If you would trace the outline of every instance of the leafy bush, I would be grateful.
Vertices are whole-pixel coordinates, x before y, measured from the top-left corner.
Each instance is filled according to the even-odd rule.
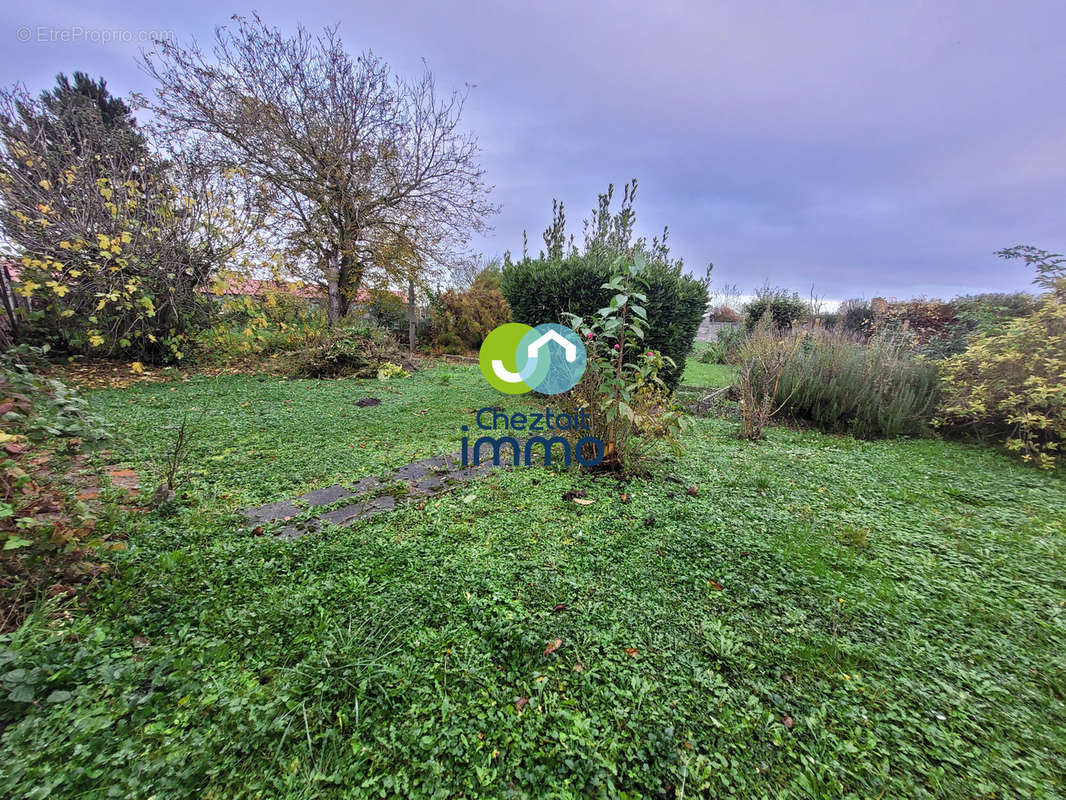
[[[939,359],[962,353],[975,336],[1001,329],[1008,321],[1034,313],[1039,304],[1037,298],[1031,294],[1020,292],[1016,293],[991,293],[958,297],[951,301],[954,312],[954,322],[926,341],[919,349],[927,357]]]
[[[796,292],[774,287],[765,286],[757,290],[755,297],[744,306],[745,323],[748,330],[753,330],[760,322],[768,311],[774,327],[780,330],[786,330],[792,327],[794,323],[805,321],[809,316],[809,306]]]
[[[408,328],[408,311],[406,302],[393,292],[381,289],[371,289],[368,293],[368,298],[365,307],[371,321],[388,331],[399,341],[407,336]]]
[[[853,334],[815,329],[801,333],[801,343],[795,355],[785,367],[777,392],[777,401],[789,416],[812,423],[823,431],[849,434],[862,438],[890,437],[921,434],[927,430],[939,400],[938,379],[935,367],[914,358],[899,336],[879,333],[867,341]]]
[[[635,180],[626,189],[621,209],[615,213],[610,210],[614,186],[599,197],[599,205],[591,214],[586,226],[584,249],[579,252],[571,238],[568,253],[562,204],[556,203],[553,223],[544,233],[547,252],[534,259],[525,257],[517,263],[506,259],[502,269],[500,287],[510,306],[513,320],[533,326],[553,322],[566,324],[570,314],[589,319],[608,306],[614,292],[604,286],[612,280],[618,258],[631,263],[636,255],[647,263],[642,271],[647,319],[645,346],[667,358],[661,378],[670,391],[680,383],[686,359],[691,350],[708,304],[707,280],[699,280],[685,274],[682,261],[670,258],[666,232],[649,242],[632,238],[635,215],[631,206],[637,185]]]
[[[719,305],[712,310],[712,316],[714,321],[719,322],[726,322],[739,323],[743,321],[743,316],[731,307],[727,305]]]
[[[58,438],[91,443],[104,441],[112,437],[112,431],[102,418],[89,411],[87,402],[76,390],[57,379],[43,377],[34,372],[30,362],[43,359],[47,349],[21,346],[0,356],[0,423],[5,436],[24,436],[30,441],[36,442]]]
[[[734,360],[738,349],[744,340],[745,332],[744,328],[739,326],[721,326],[716,333],[716,340],[710,343],[701,355],[700,360],[704,363],[729,364]]]
[[[514,320],[529,325],[565,321],[567,313],[590,319],[598,310],[609,306],[613,291],[602,287],[612,278],[612,266],[589,256],[577,256],[563,261],[533,260],[504,265],[501,287],[510,304]],[[664,367],[662,378],[667,388],[672,390],[680,381],[686,357],[691,350],[707,304],[706,284],[682,273],[680,267],[651,261],[644,272],[647,317],[646,348],[660,352],[671,360]]]
[[[1046,294],[1035,313],[1013,320],[1001,329],[980,336],[961,354],[945,360],[940,366],[946,393],[938,424],[945,429],[966,430],[1002,438],[1007,448],[1020,453],[1024,459],[1048,468],[1057,464],[1062,443],[1066,440],[1066,290],[1061,283],[1057,292]]]
[[[590,319],[571,314],[570,323],[586,343],[588,365],[580,382],[568,394],[575,406],[588,409],[591,418],[588,430],[576,431],[571,437],[598,436],[604,443],[604,458],[598,468],[616,470],[629,474],[640,471],[655,443],[661,441],[679,453],[678,435],[683,427],[681,414],[668,406],[668,389],[660,376],[671,363],[669,358],[646,347],[647,313],[643,304],[646,300],[647,262],[638,256],[631,265],[619,262],[620,271],[604,286],[613,294],[608,305]]]
[[[351,376],[356,377],[375,377],[380,369],[387,364],[396,364],[404,362],[404,355],[395,340],[388,332],[376,325],[365,321],[359,321],[336,326],[317,343],[292,354],[290,358],[291,372],[298,377],[326,378]]]
[[[483,288],[475,282],[474,286],[464,291],[447,290],[434,303],[433,315],[438,344],[447,351],[477,350],[492,329],[511,320],[511,311],[499,288]]]
[[[0,575],[0,632],[17,626],[37,595],[73,595],[75,585],[92,578],[107,566],[89,560],[92,551],[105,543],[84,506],[72,502],[58,475],[39,466],[62,441],[69,453],[85,443],[95,443],[112,438],[111,428],[103,419],[89,412],[85,400],[59,380],[38,377],[25,361],[43,355],[43,350],[21,347],[0,357]]]
[[[874,319],[874,313],[870,303],[861,299],[852,298],[842,302],[836,313],[837,327],[853,334],[865,336],[869,335]]]
[[[307,312],[305,317],[292,322],[272,322],[266,315],[249,318],[227,317],[197,333],[194,342],[194,353],[197,360],[208,362],[229,362],[250,356],[280,354],[304,349],[321,341],[328,331],[325,312],[321,310]]]
[[[875,318],[871,326],[871,332],[891,332],[905,340],[918,352],[925,352],[932,342],[940,341],[945,337],[950,337],[958,322],[954,306],[936,299],[915,298],[907,301],[887,303],[883,314]],[[932,352],[936,350],[934,345]]]

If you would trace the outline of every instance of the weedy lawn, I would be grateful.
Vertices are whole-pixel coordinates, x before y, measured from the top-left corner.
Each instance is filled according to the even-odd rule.
[[[96,590],[87,609],[41,612],[3,643],[0,793],[13,797],[775,797],[1058,797],[1066,788],[1066,480],[979,447],[933,441],[866,442],[776,427],[757,446],[735,439],[735,422],[699,418],[685,437],[684,454],[627,483],[535,468],[500,471],[427,502],[288,542],[248,531],[239,509],[455,449],[474,408],[500,401],[468,368],[432,368],[396,381],[300,381],[235,377],[97,391],[92,405],[120,425],[129,439],[120,454],[149,481],[184,409],[207,406],[184,486],[188,504],[171,515],[141,514],[131,521],[126,552],[114,555],[120,575]],[[587,506],[562,498],[571,489],[587,492]],[[381,406],[356,409],[355,399],[380,396]]]

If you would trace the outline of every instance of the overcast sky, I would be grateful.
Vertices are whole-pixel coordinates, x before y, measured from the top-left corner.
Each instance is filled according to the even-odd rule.
[[[669,224],[674,251],[698,275],[713,261],[715,286],[733,282],[746,290],[767,282],[827,297],[933,295],[1030,288],[1025,266],[993,257],[999,248],[1023,242],[1062,252],[1066,247],[1066,3],[1061,0],[863,0],[643,2],[392,0],[374,3],[276,0],[247,6],[192,0],[153,9],[151,3],[51,0],[47,4],[7,3],[0,11],[0,83],[23,82],[34,93],[52,84],[56,72],[82,70],[105,78],[116,94],[153,89],[136,60],[151,31],[207,43],[215,26],[253,8],[283,31],[338,23],[350,53],[372,48],[401,73],[416,74],[424,58],[444,89],[473,84],[465,121],[480,137],[487,175],[502,210],[491,234],[473,244],[486,255],[520,251],[524,227],[536,253],[555,197],[564,201],[574,233],[605,186],[638,177],[638,227],[649,235]]]

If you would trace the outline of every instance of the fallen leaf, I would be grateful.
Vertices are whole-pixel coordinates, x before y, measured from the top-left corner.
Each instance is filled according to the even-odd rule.
[[[264,531],[263,526],[258,526],[253,528],[251,532],[252,536],[259,536],[263,535]]]
[[[521,696],[516,698],[515,705],[516,709],[521,709],[528,704],[529,700],[527,697]]]
[[[587,493],[583,490],[572,490],[565,492],[562,496],[562,500],[567,501],[574,500],[577,498],[583,498],[587,497]]]
[[[690,496],[698,496],[699,492],[699,488],[696,486],[691,486],[686,489],[686,493]]]
[[[723,591],[723,586],[719,583],[713,579],[709,579],[708,584],[711,588],[717,591]]]
[[[585,506],[593,504],[595,500],[589,499],[575,498],[573,502],[577,504]]]
[[[637,648],[625,648],[624,651],[627,657],[634,657],[638,655],[639,651]]]
[[[567,603],[559,603],[553,607],[552,612],[557,613],[567,610],[569,607]]]
[[[794,724],[794,721],[792,717],[787,715],[782,717],[781,721],[783,725],[787,728],[792,728]]]
[[[573,668],[575,672],[582,672],[585,670],[585,666],[580,662],[576,662]]]
[[[556,638],[548,643],[543,652],[543,656],[547,656],[556,652],[560,648],[562,644],[562,640],[560,638]]]
[[[630,497],[628,493],[622,493],[620,496],[620,501],[623,503],[628,503],[630,499]]]

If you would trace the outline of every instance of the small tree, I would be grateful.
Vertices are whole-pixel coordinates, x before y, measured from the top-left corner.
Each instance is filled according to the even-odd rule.
[[[598,436],[604,443],[604,457],[600,467],[632,473],[640,470],[654,442],[662,441],[679,453],[678,435],[683,427],[683,415],[668,405],[668,387],[660,376],[666,368],[673,365],[670,358],[648,348],[645,343],[648,326],[647,299],[647,261],[638,254],[630,264],[620,259],[616,264],[617,271],[603,287],[613,293],[608,305],[588,318],[570,314],[571,327],[585,340],[588,362],[582,380],[569,392],[576,406],[587,408],[591,415],[589,431],[575,432],[575,438],[586,435]]]
[[[180,358],[187,330],[201,321],[206,308],[198,292],[217,265],[231,259],[253,227],[254,206],[236,201],[228,176],[215,174],[187,154],[169,153],[166,158],[151,153],[124,103],[108,96],[104,81],[94,82],[77,73],[73,85],[60,75],[58,88],[35,99],[17,86],[0,94],[0,227],[18,249],[21,271],[17,292],[25,301],[30,329],[21,335],[43,338],[69,350],[154,359]]]

